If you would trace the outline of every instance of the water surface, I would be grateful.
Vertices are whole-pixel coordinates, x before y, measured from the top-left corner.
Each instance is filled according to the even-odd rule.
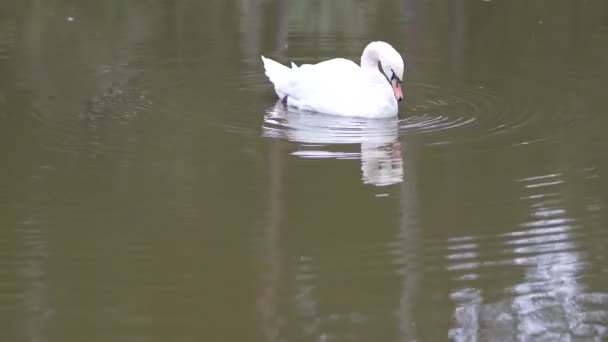
[[[542,1],[514,3],[499,1],[258,1],[8,1],[0,5],[0,240],[0,336],[7,341],[597,341],[608,339],[608,216],[606,83],[608,72],[608,4],[603,1]],[[284,62],[311,63],[338,56],[357,60],[366,42],[379,39],[391,42],[406,58],[405,95],[398,119],[366,120],[294,112],[279,105],[263,72],[259,54]]]

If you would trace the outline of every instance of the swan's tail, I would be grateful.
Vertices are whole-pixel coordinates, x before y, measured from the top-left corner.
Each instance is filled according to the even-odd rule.
[[[265,72],[270,81],[274,84],[275,90],[278,96],[282,99],[287,95],[285,91],[289,81],[290,73],[292,69],[277,62],[271,59],[260,56],[264,64]]]

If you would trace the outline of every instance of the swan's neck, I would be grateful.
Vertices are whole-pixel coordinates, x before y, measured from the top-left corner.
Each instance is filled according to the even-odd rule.
[[[361,58],[361,67],[365,69],[378,69],[379,56],[378,51],[374,43],[369,43],[366,47],[363,52]]]

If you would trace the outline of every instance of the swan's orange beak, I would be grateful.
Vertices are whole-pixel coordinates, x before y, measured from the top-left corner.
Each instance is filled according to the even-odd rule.
[[[394,95],[397,100],[398,101],[402,101],[403,97],[403,95],[401,85],[399,81],[395,76],[391,81],[391,84],[393,89]]]

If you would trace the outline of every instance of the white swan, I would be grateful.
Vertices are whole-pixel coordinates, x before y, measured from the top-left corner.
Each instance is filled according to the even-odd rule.
[[[398,103],[403,97],[401,85],[403,79],[404,63],[399,53],[388,43],[377,41],[367,45],[361,57],[361,67],[348,59],[338,58],[325,61],[313,65],[305,64],[299,67],[292,63],[291,69],[273,60],[261,56],[265,69],[265,73],[274,85],[275,91],[282,102],[289,106],[305,110],[336,115],[371,118],[383,118],[396,116],[398,112]]]

